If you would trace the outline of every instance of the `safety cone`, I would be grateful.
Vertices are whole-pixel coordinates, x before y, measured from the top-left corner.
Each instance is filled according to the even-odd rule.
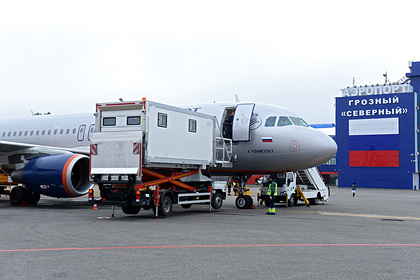
[[[256,209],[255,205],[251,205],[250,208],[251,209]]]
[[[97,204],[95,202],[92,210],[98,210]]]

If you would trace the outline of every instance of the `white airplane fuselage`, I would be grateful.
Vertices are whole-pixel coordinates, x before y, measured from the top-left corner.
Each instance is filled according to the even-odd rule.
[[[233,125],[233,143],[232,154],[236,157],[232,168],[221,168],[213,169],[211,173],[248,173],[261,174],[304,169],[323,164],[334,156],[337,150],[335,142],[327,135],[308,126],[296,113],[281,107],[268,104],[256,103],[219,103],[188,106],[183,108],[215,116],[220,126],[220,134],[225,131],[224,122],[229,110],[244,107],[244,111],[236,110]],[[94,113],[83,114],[39,116],[4,119],[0,120],[0,141],[4,143],[1,149],[0,164],[4,165],[11,164],[24,164],[25,158],[8,157],[7,142],[41,146],[56,147],[71,150],[85,151],[88,155],[91,132],[94,132]]]

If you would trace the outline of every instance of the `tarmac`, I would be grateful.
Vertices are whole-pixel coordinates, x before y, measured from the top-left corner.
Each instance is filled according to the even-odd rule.
[[[115,217],[111,218],[111,206],[98,206],[98,210],[93,210],[86,197],[71,199],[58,199],[42,197],[37,206],[10,206],[7,196],[0,197],[0,279],[159,279],[397,279],[418,279],[420,274],[420,192],[409,190],[371,189],[358,189],[356,196],[352,197],[350,188],[331,187],[331,197],[326,203],[308,207],[302,202],[293,207],[286,208],[284,204],[277,204],[275,216],[266,215],[267,206],[257,206],[256,197],[257,188],[253,187],[252,192],[256,209],[236,209],[234,196],[228,197],[221,209],[210,212],[208,205],[194,205],[188,210],[175,205],[170,217],[155,219],[152,211],[141,210],[138,215],[125,215],[120,208],[116,208]]]

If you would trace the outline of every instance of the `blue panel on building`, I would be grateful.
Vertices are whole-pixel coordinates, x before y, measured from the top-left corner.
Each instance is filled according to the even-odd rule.
[[[415,92],[391,93],[392,85],[385,89],[387,94],[375,94],[374,89],[365,90],[369,95],[358,95],[354,94],[336,98],[336,141],[338,146],[337,159],[338,183],[339,187],[351,187],[352,183],[356,182],[358,187],[377,188],[412,189],[414,184],[413,179],[416,172],[416,142],[417,96]]]

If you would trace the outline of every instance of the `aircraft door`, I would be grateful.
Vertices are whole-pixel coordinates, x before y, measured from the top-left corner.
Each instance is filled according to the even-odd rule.
[[[78,131],[78,135],[77,140],[79,141],[83,141],[84,139],[85,132],[86,126],[85,124],[81,125],[80,124]]]
[[[236,108],[234,116],[232,132],[232,139],[233,141],[237,141],[246,142],[250,140],[250,124],[252,115],[255,105],[256,104],[239,104]]]

